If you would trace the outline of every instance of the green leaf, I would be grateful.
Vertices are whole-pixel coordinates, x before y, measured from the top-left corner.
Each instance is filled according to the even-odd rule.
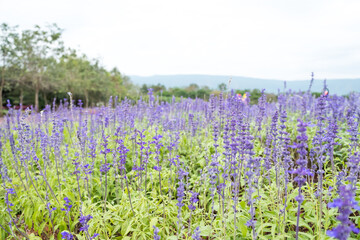
[[[240,205],[242,209],[246,209],[246,202],[244,201],[242,201],[241,200]]]
[[[35,236],[34,233],[32,233],[29,235],[29,239],[32,240],[42,240],[42,238],[38,236]]]
[[[177,240],[177,236],[170,236],[165,239],[167,240]]]
[[[199,228],[201,237],[202,236],[206,236],[204,237],[210,236],[210,235],[212,231],[212,230],[211,226],[200,226]]]
[[[132,221],[133,223],[132,219],[130,222],[129,220],[129,223],[126,228],[123,235],[127,236],[126,235],[132,230]]]
[[[237,226],[239,227],[243,237],[246,237],[247,236],[248,228],[245,224],[246,224],[246,219],[242,218],[241,217],[238,221]]]
[[[159,220],[155,217],[156,218],[152,218],[150,221],[150,229],[153,229],[153,226],[157,226],[156,225],[158,221]]]
[[[40,226],[38,230],[38,235],[40,235],[40,237],[42,233],[45,226],[47,222],[44,221]]]
[[[308,238],[305,239],[314,239],[317,237],[313,235],[308,233],[303,232],[299,232],[299,236],[302,235]]]
[[[114,230],[113,228],[112,235],[113,235],[118,232],[121,227],[121,224],[117,224],[116,226],[115,224]]]

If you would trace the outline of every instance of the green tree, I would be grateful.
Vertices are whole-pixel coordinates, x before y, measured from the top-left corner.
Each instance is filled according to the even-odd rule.
[[[3,91],[6,83],[5,79],[10,77],[8,69],[10,68],[11,64],[11,59],[14,54],[14,39],[17,35],[15,31],[17,27],[11,27],[7,24],[4,23],[0,25],[1,31],[0,40],[1,62],[1,73],[0,94],[0,115],[2,114],[3,106]]]
[[[193,83],[191,84],[187,87],[186,88],[185,90],[189,92],[195,92],[199,90],[199,86],[196,84]]]
[[[147,90],[151,87],[149,87],[145,84],[143,84],[140,89],[140,92],[143,94],[145,94],[149,91]]]
[[[75,100],[80,99],[85,100],[85,106],[93,105],[102,102],[106,102],[110,96],[136,96],[135,90],[129,78],[121,73],[116,67],[109,71],[96,59],[89,59],[85,54],[81,54],[72,49],[65,49],[61,38],[62,30],[55,24],[42,28],[36,25],[34,29],[17,31],[6,24],[2,24],[0,44],[1,49],[0,56],[0,75],[1,79],[0,86],[0,98],[3,99],[3,93],[14,102],[15,96],[19,96],[19,102],[23,104],[23,99],[28,105],[34,103],[37,110],[42,106],[55,97],[62,98],[66,97],[68,92],[72,92]],[[4,88],[10,91],[3,91]],[[29,99],[30,96],[33,100]]]
[[[40,26],[36,25],[34,30],[23,30],[18,38],[15,39],[15,45],[17,54],[16,57],[16,63],[20,70],[21,74],[19,74],[19,81],[21,85],[26,85],[30,86],[34,89],[35,97],[34,95],[35,109],[39,110],[39,95],[40,91],[45,91],[50,88],[55,86],[52,85],[53,81],[48,81],[46,72],[50,65],[59,57],[63,50],[63,43],[60,38],[62,31],[56,24],[52,25],[48,26],[46,30],[41,29]],[[21,90],[21,94],[20,98],[22,103],[22,92],[23,86],[20,86]]]
[[[218,90],[219,90],[223,92],[227,90],[227,85],[224,83],[222,83],[218,85]]]

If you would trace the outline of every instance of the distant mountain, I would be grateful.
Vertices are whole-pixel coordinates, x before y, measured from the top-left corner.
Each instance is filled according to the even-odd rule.
[[[213,89],[217,88],[219,84],[223,83],[228,84],[230,78],[229,76],[211,75],[156,75],[147,77],[139,76],[130,76],[131,81],[135,84],[140,85],[146,84],[151,85],[159,83],[167,87],[184,87],[194,83],[200,86],[207,86]],[[284,81],[273,79],[263,79],[247,77],[232,76],[231,79],[230,89],[266,89],[266,92],[271,93],[277,93],[279,88],[282,92],[284,88]],[[331,79],[327,80],[327,85],[330,93],[335,94],[342,95],[350,93],[352,91],[360,92],[360,78],[358,79]],[[302,90],[308,90],[310,82],[310,80],[302,80],[300,81],[286,81],[287,89],[291,89],[295,91]],[[324,80],[314,80],[311,90],[314,92],[322,92]]]

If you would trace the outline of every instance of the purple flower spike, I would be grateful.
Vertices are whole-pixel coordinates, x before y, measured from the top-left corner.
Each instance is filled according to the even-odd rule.
[[[46,205],[46,207],[49,212],[50,219],[52,215],[52,212],[56,210],[56,207],[51,208],[51,205],[49,201]]]
[[[328,204],[328,208],[339,208],[339,214],[337,218],[340,222],[340,224],[332,230],[328,230],[327,233],[328,236],[336,238],[340,240],[345,240],[349,238],[351,231],[358,235],[359,229],[355,227],[355,225],[349,218],[350,214],[352,214],[352,209],[360,210],[359,204],[355,200],[355,192],[351,185],[341,185],[339,188],[339,197],[332,202]]]
[[[154,230],[154,240],[159,240],[162,238],[158,235],[159,233],[159,229],[155,226],[153,226]]]
[[[154,166],[153,169],[157,171],[161,171],[161,166]]]
[[[200,235],[200,231],[198,226],[194,231],[194,234],[192,235],[192,239],[197,240],[201,240]]]
[[[79,221],[81,225],[81,226],[79,230],[85,232],[87,236],[90,236],[89,232],[88,229],[89,231],[89,226],[88,222],[93,218],[91,215],[85,215],[87,216],[82,215],[82,212],[80,217],[79,220]],[[96,233],[94,235],[90,237],[90,240],[94,239],[98,236],[100,235]]]
[[[94,239],[100,235],[97,233],[96,233],[90,238],[91,240]]]
[[[73,235],[71,233],[64,231],[60,234],[62,235],[62,239],[71,240],[73,240]]]
[[[80,219],[79,217],[79,222],[80,222],[82,226],[82,227],[78,230],[87,232],[89,227],[88,223],[93,217],[90,215],[86,215],[88,216],[81,215]]]
[[[305,184],[306,180],[306,176],[310,176],[312,175],[311,171],[307,168],[308,159],[307,158],[307,142],[308,138],[306,134],[306,132],[308,124],[298,119],[298,130],[299,134],[297,137],[298,143],[293,146],[293,148],[297,148],[297,152],[299,153],[299,158],[296,162],[298,166],[298,168],[292,170],[290,173],[298,175],[294,178],[294,181],[298,183],[298,196],[294,198],[298,203],[297,219],[296,232],[296,239],[298,239],[299,225],[300,210],[302,202],[304,201],[304,197],[301,193],[301,189],[304,184]]]
[[[103,166],[100,167],[100,172],[105,173],[107,173],[110,169],[110,164],[109,163],[105,163],[101,165]]]
[[[5,202],[8,207],[7,208],[8,213],[10,214],[11,210],[12,211],[10,207],[13,206],[15,206],[10,202],[9,198],[9,194],[15,194],[15,190],[12,188],[8,188],[7,190],[6,188]]]
[[[13,188],[9,188],[8,190],[7,188],[7,193],[10,194],[15,194],[15,190]]]
[[[192,194],[191,198],[190,199],[190,205],[187,207],[192,211],[194,211],[196,208],[195,204],[199,201],[198,197],[199,193],[195,192],[191,192]]]
[[[72,206],[70,203],[70,201],[68,197],[65,197],[64,200],[66,203],[64,204],[65,208],[61,208],[62,212],[63,211],[69,212],[71,210]]]

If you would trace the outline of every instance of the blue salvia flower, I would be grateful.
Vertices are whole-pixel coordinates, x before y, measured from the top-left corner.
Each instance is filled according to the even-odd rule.
[[[106,174],[110,169],[110,165],[111,164],[107,163],[107,153],[108,155],[111,151],[111,150],[108,146],[108,140],[109,136],[105,136],[104,132],[102,137],[103,139],[103,143],[101,143],[104,149],[99,152],[105,155],[104,156],[105,161],[102,165],[100,169],[100,173],[101,172]]]
[[[298,125],[298,130],[299,134],[297,137],[299,143],[291,147],[299,149],[298,150],[299,155],[299,159],[295,162],[300,166],[296,169],[294,169],[290,172],[293,174],[297,174],[297,177],[294,178],[295,182],[297,182],[300,188],[305,184],[306,180],[305,176],[310,175],[312,175],[310,171],[307,167],[307,149],[306,151],[308,136],[307,138],[306,132],[306,128],[309,124],[302,122],[299,118],[298,120],[299,124]]]
[[[301,114],[304,116],[306,116],[307,112],[307,98],[304,96],[303,95],[301,102],[301,112],[302,110]]]
[[[27,234],[20,231],[16,224],[16,223],[11,214],[12,209],[9,207],[14,206],[9,200],[9,194],[15,194],[15,190],[12,188],[6,188],[5,201],[6,206],[7,204],[7,211],[11,219],[9,223],[9,227],[12,228],[12,224],[14,224],[14,225],[20,233],[23,236],[27,239],[30,239],[27,236]],[[4,230],[6,231],[5,228]]]
[[[270,127],[270,133],[272,141],[272,146],[275,146],[275,149],[273,149],[272,154],[272,161],[275,165],[276,177],[276,184],[279,190],[280,186],[279,185],[279,167],[278,150],[279,152],[278,144],[279,146],[278,139],[278,126],[279,112],[277,111],[275,111],[274,115],[273,115]],[[278,194],[279,196],[279,192],[278,190]]]
[[[94,235],[90,237],[90,240],[94,239],[100,235],[97,233],[94,234]]]
[[[88,228],[89,228],[88,222],[93,218],[91,215],[87,215],[85,216],[81,214],[80,218],[79,219],[80,224],[82,225],[79,230],[81,231],[88,232]]]
[[[252,156],[256,153],[253,152],[253,146],[252,144],[249,140],[246,145],[248,152],[249,156],[246,168],[248,170],[245,172],[248,188],[247,187],[248,201],[248,205],[250,205],[250,209],[249,211],[251,219],[250,220],[246,222],[246,226],[251,227],[252,231],[253,239],[256,239],[257,235],[255,228],[256,221],[255,216],[255,205],[254,207],[255,200],[253,197],[253,193],[255,192],[257,179],[256,181],[257,176],[256,169],[260,169],[260,158]]]
[[[111,166],[110,168],[110,163],[106,163],[102,164],[100,168],[100,172],[105,173],[106,173],[110,170]]]
[[[116,149],[119,155],[119,165],[118,167],[120,171],[120,174],[125,181],[126,182],[126,186],[128,193],[129,200],[133,213],[134,211],[132,205],[130,192],[129,189],[128,178],[127,180],[126,170],[125,163],[126,165],[127,152],[130,150],[126,148],[126,147],[123,140],[121,139],[117,139],[116,141],[118,145],[118,146]]]
[[[64,200],[66,203],[64,204],[65,208],[61,208],[61,210],[67,212],[67,213],[70,212],[70,211],[72,207],[73,206],[69,203],[71,202],[68,197],[65,197]]]
[[[265,89],[264,88],[261,92],[261,96],[258,100],[258,113],[256,119],[257,133],[255,134],[259,134],[259,133],[262,129],[262,124],[265,114],[265,110],[267,98],[265,93]],[[257,137],[256,135],[255,137]]]
[[[15,190],[12,188],[8,188],[6,189],[5,202],[7,206],[7,210],[9,214],[11,214],[9,213],[13,210],[9,207],[15,206],[10,202],[9,197],[10,194],[15,194]]]
[[[109,142],[108,139],[110,136],[106,136],[104,133],[102,137],[103,139],[103,143],[100,144],[104,147],[103,148],[100,152],[101,153],[105,155],[105,156],[111,152],[111,149],[109,148],[108,147]]]
[[[285,212],[287,205],[287,201],[288,193],[287,188],[288,190],[289,176],[289,170],[291,166],[292,162],[290,152],[288,148],[289,148],[290,143],[290,139],[289,135],[286,130],[286,126],[285,124],[287,120],[287,114],[286,110],[285,110],[281,112],[280,120],[281,124],[280,125],[280,132],[281,136],[280,137],[282,141],[282,151],[280,155],[281,156],[283,157],[284,178],[284,189],[285,195],[284,200],[285,198],[283,210],[282,208],[280,212],[284,214],[284,221],[285,219]]]
[[[301,193],[301,187],[305,184],[306,180],[306,176],[310,176],[312,175],[311,171],[307,168],[307,149],[306,151],[308,136],[307,138],[306,132],[306,128],[308,124],[298,119],[298,130],[299,134],[296,139],[300,142],[292,147],[297,148],[297,152],[299,153],[299,158],[296,162],[298,166],[298,168],[292,170],[290,173],[294,174],[298,174],[297,175],[294,179],[294,181],[298,183],[298,190],[299,188],[298,196],[295,197],[295,199],[298,203],[297,219],[296,234],[296,239],[298,239],[299,223],[300,211],[301,205],[304,200],[304,196]]]
[[[79,154],[77,153],[75,153],[76,158],[74,159],[73,160],[73,164],[75,167],[75,172],[74,170],[73,174],[76,175],[77,183],[78,183],[78,187],[79,199],[81,199],[80,182],[79,184],[80,176],[80,161],[78,161]]]
[[[89,165],[90,164],[86,164],[83,166],[83,170],[85,174],[86,174],[84,178],[87,179],[88,179],[88,176],[86,175],[91,175],[93,171],[93,166]]]
[[[325,125],[324,121],[326,118],[326,98],[323,94],[319,99],[318,97],[318,102],[316,106],[317,112],[317,130],[314,138],[313,139],[314,153],[311,154],[316,157],[318,164],[318,171],[317,171],[319,178],[319,188],[316,194],[316,195],[320,197],[320,202],[321,202],[322,196],[323,175],[324,173],[323,166],[325,158],[324,159],[324,154],[326,145],[324,144],[326,140],[325,135],[325,129],[324,125]],[[320,203],[320,213],[322,208],[322,204]]]
[[[337,135],[338,131],[338,126],[337,121],[335,117],[328,119],[328,124],[326,141],[328,142],[327,146],[327,150],[330,156],[330,159],[333,173],[335,172],[334,157],[334,146],[339,144],[334,140],[337,138],[342,138]]]
[[[223,140],[224,144],[223,146],[224,150],[223,155],[225,156],[224,160],[225,164],[224,172],[222,176],[223,176],[224,179],[228,179],[229,163],[231,158],[231,154],[230,149],[232,149],[231,147],[230,140],[230,120],[228,119],[225,124],[223,132]],[[235,119],[234,121],[234,125],[236,125]],[[236,148],[236,144],[234,147]],[[231,122],[232,124],[233,122],[233,121]],[[236,131],[235,134],[236,136]],[[231,170],[230,171],[231,173]]]
[[[3,148],[2,142],[0,140],[0,172],[1,178],[4,184],[7,181],[11,182],[11,180],[8,175],[8,171],[7,167],[2,158],[2,154]]]
[[[351,232],[358,234],[360,230],[354,226],[356,225],[349,219],[350,214],[352,214],[352,209],[360,210],[360,208],[357,201],[355,201],[355,192],[351,185],[341,185],[339,189],[339,197],[332,202],[328,204],[328,207],[333,208],[339,208],[339,214],[337,218],[340,222],[338,226],[331,230],[328,230],[327,233],[328,236],[336,238],[340,240],[345,240],[349,237]]]
[[[71,240],[75,239],[74,238],[74,236],[70,233],[66,231],[64,231],[60,234],[62,235],[62,239]]]
[[[154,166],[153,169],[160,172],[161,170],[161,166]]]
[[[219,96],[219,125],[221,130],[222,126],[222,122],[224,111],[225,106],[224,103],[223,93],[221,92]]]
[[[210,97],[210,102],[211,120],[213,128],[213,138],[214,142],[213,145],[215,149],[215,153],[212,156],[212,162],[211,160],[209,171],[211,188],[210,189],[211,194],[210,194],[212,198],[214,198],[216,190],[217,188],[220,193],[222,189],[221,189],[224,185],[217,186],[216,184],[219,183],[219,178],[220,172],[219,167],[221,167],[220,162],[219,164],[218,157],[221,155],[218,153],[219,139],[219,128],[221,127],[216,117],[216,104],[217,100],[212,94]],[[211,219],[214,219],[214,201],[213,200],[212,204]]]
[[[179,187],[177,189],[177,197],[178,203],[176,204],[179,208],[180,209],[184,206],[183,202],[182,202],[185,195],[184,192],[185,189],[184,188],[185,185],[183,181],[180,181],[179,183]]]
[[[178,172],[179,186],[177,189],[177,197],[178,203],[176,204],[178,207],[178,217],[179,235],[180,235],[182,224],[181,210],[184,205],[183,200],[183,199],[185,196],[185,190],[184,177],[188,175],[188,172],[184,171],[180,166],[180,163],[178,163],[179,170]]]
[[[210,103],[210,107],[209,120],[213,121],[215,118],[216,103],[216,99],[214,95],[212,94],[211,94],[209,99]]]
[[[214,219],[214,205],[215,203],[214,198],[217,187],[216,184],[218,182],[219,172],[219,167],[220,165],[218,161],[217,162],[218,154],[216,153],[212,155],[212,160],[210,163],[209,169],[208,171],[210,183],[211,184],[210,191],[211,192],[210,195],[213,200],[212,203],[211,219]]]
[[[153,144],[155,144],[155,157],[157,164],[158,165],[153,168],[157,171],[158,171],[158,175],[160,188],[160,192],[162,192],[161,178],[161,174],[160,157],[161,149],[163,146],[162,142],[161,144],[162,135],[157,135],[152,138],[154,139]]]
[[[190,234],[191,230],[190,232],[192,217],[193,212],[196,208],[195,204],[199,201],[198,197],[199,193],[191,191],[189,192],[192,194],[190,200],[190,204],[188,206],[189,209],[191,210],[190,215],[188,231]]]
[[[349,132],[350,136],[349,140],[351,141],[350,145],[351,147],[350,152],[351,152],[356,149],[358,142],[358,137],[359,133],[358,131],[359,125],[359,121],[356,121],[356,117],[355,113],[351,112],[347,115],[350,115],[347,117],[348,125],[349,129],[347,131]]]
[[[190,203],[188,207],[191,211],[194,211],[196,208],[195,204],[199,201],[198,197],[199,193],[190,191],[192,195],[190,199]]]
[[[162,135],[157,135],[152,138],[154,139],[153,144],[155,144],[155,153],[156,153],[155,157],[157,164],[156,168],[154,167],[155,170],[160,171],[161,171],[160,162],[161,158],[160,160],[160,153],[162,146],[163,148],[163,143],[162,145],[161,140],[163,137]]]
[[[142,181],[143,170],[144,171],[146,167],[146,159],[144,159],[144,154],[146,141],[145,143],[144,138],[146,137],[144,134],[145,129],[141,130],[143,131],[135,130],[138,134],[140,138],[138,142],[136,138],[135,140],[137,145],[139,145],[139,152],[140,160],[139,167],[137,167],[138,172],[139,171],[137,175],[141,174],[140,175],[141,181]],[[135,165],[134,167],[136,167]]]
[[[356,149],[358,145],[358,135],[359,121],[356,121],[356,116],[353,114],[349,117],[348,122],[349,127],[348,131],[350,134],[350,136],[349,140],[351,141],[349,151],[348,163],[349,173],[347,180],[349,180],[353,187],[354,189],[356,186],[356,184],[358,176],[358,171],[360,160],[360,155],[358,151],[356,151]]]
[[[96,144],[97,146],[96,138],[95,140],[93,136],[92,136],[89,141],[88,147],[89,149],[89,153],[88,153],[90,158],[94,161],[94,160],[96,156]],[[66,146],[68,146],[67,144]]]
[[[95,239],[95,238],[100,235],[96,233],[92,236],[90,236],[88,229],[89,229],[89,225],[88,223],[93,217],[90,215],[88,215],[84,216],[81,212],[81,215],[79,219],[79,221],[81,225],[80,229],[78,230],[85,232],[87,237],[91,240],[91,239]]]
[[[194,234],[192,235],[192,239],[197,240],[201,240],[200,235],[200,231],[198,226],[194,231]]]
[[[267,174],[266,175],[267,178],[269,183],[270,183],[270,170],[272,166],[272,163],[270,158],[271,154],[271,149],[273,138],[272,139],[272,134],[270,134],[270,130],[268,127],[266,130],[266,137],[264,153],[264,159],[263,163],[264,169],[265,169]]]
[[[342,185],[344,180],[345,180],[346,176],[346,172],[344,169],[338,173],[336,177],[336,191],[339,195],[340,193],[340,186]]]
[[[116,149],[119,155],[119,164],[118,169],[119,167],[120,173],[124,176],[122,177],[126,178],[126,169],[125,167],[127,154],[129,150],[127,149],[123,140],[121,139],[117,139],[116,141],[118,145],[117,149]]]
[[[159,233],[159,229],[155,226],[153,226],[154,230],[154,237],[153,235],[154,239],[155,240],[159,240],[162,238],[158,235]]]
[[[51,208],[50,206],[51,206],[50,202],[49,201],[46,205],[46,207],[49,212],[49,216],[51,219],[52,213],[52,212],[56,210],[56,207]]]

